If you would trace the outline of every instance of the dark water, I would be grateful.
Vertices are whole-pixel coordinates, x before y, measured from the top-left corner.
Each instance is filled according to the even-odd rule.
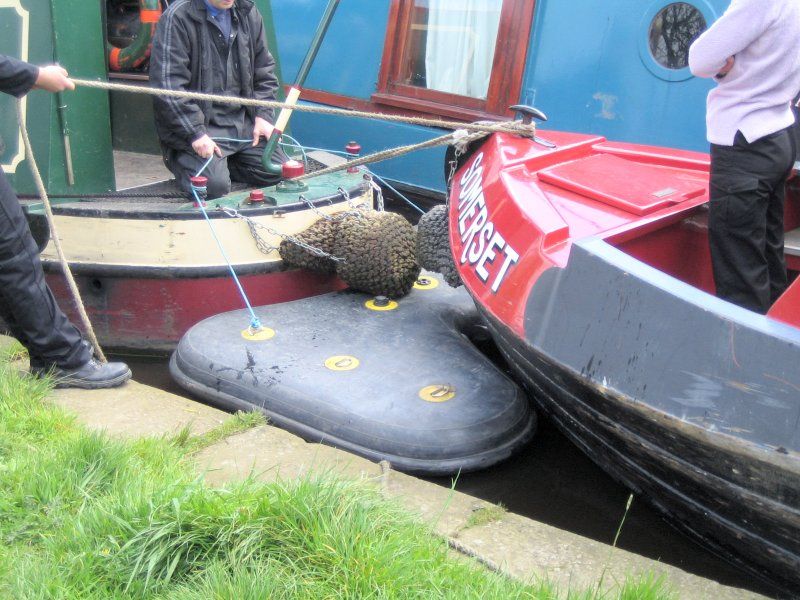
[[[481,472],[462,475],[456,482],[456,489],[494,503],[500,503],[511,511],[574,533],[607,543],[612,542],[624,514],[629,492],[607,475],[573,445],[549,422],[540,420],[537,435],[521,453],[506,462]],[[752,590],[770,596],[768,588],[690,540],[674,529],[643,501],[635,498],[627,516],[617,545],[629,551],[676,566],[688,572],[719,581],[724,584]],[[116,357],[130,363],[137,381],[184,396],[190,395],[170,379],[166,359]],[[432,478],[433,482],[450,487],[452,482],[450,478]]]

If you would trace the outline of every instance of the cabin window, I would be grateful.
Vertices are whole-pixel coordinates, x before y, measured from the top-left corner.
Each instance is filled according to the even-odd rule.
[[[483,115],[505,115],[510,105],[518,102],[535,2],[528,0],[392,0],[391,9],[378,90],[372,99],[376,102],[439,115],[468,119]]]
[[[706,29],[707,25],[704,15],[697,7],[685,2],[678,2],[666,5],[656,14],[651,23],[649,31],[649,46],[652,57],[662,66],[668,69],[674,70],[685,69],[688,65],[689,48],[694,40]]]

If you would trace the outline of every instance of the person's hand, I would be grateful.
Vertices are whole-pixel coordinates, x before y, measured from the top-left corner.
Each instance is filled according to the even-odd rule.
[[[199,156],[206,159],[211,157],[214,154],[222,158],[222,153],[218,145],[206,134],[192,142],[192,148]]]
[[[42,89],[51,92],[60,92],[64,90],[75,90],[75,83],[69,78],[66,70],[57,65],[38,66],[38,74],[34,85],[34,89]]]
[[[252,146],[257,146],[261,136],[268,140],[272,134],[274,129],[274,126],[266,120],[260,117],[255,117],[254,124]]]
[[[734,66],[735,62],[735,57],[731,56],[726,60],[726,64],[719,70],[715,77],[718,79],[722,79],[731,71]]]

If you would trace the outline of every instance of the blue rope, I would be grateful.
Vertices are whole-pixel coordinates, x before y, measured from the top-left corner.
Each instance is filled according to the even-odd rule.
[[[285,148],[289,148],[293,147],[299,149],[302,154],[304,166],[306,171],[308,170],[308,159],[307,155],[306,150],[296,139],[289,135],[284,133],[281,137],[289,140],[290,144],[285,144],[281,141],[280,145]]]
[[[421,214],[425,214],[425,211],[418,206],[409,199],[390,184],[386,180],[372,172],[372,176],[380,182],[403,200],[408,204],[415,209]]]
[[[227,264],[235,283],[244,302],[251,315],[251,320],[250,327],[256,331],[262,328],[260,320],[256,315],[239,279],[225,251],[221,241],[217,235],[213,224],[208,215],[200,195],[201,192],[206,192],[206,187],[198,187],[192,184],[191,189],[198,206],[210,228],[213,236],[223,257]],[[214,157],[213,154],[195,175],[200,176],[205,169],[209,166]]]

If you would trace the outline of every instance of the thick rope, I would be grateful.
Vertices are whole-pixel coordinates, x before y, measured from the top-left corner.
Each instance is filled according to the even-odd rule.
[[[293,182],[329,174],[355,167],[398,157],[420,150],[445,145],[453,145],[462,150],[472,143],[490,134],[481,131],[472,133],[462,130],[458,130],[421,143],[398,147],[378,152],[356,159],[350,160],[340,165],[333,166],[292,178]],[[519,135],[532,136],[534,132],[530,125],[525,125],[518,122],[512,122],[514,132]]]
[[[471,123],[414,117],[392,114],[358,111],[313,105],[296,105],[279,102],[187,91],[156,88],[71,78],[77,86],[100,89],[160,96],[209,101],[216,103],[250,106],[278,109],[288,109],[296,111],[330,115],[336,115],[404,123],[454,130],[480,131],[487,133],[505,132],[510,133],[520,133],[519,124],[512,121],[500,121],[496,123]],[[533,125],[528,125],[528,131],[533,132]]]
[[[355,167],[402,156],[419,150],[453,144],[463,148],[470,143],[492,133],[503,132],[531,137],[535,135],[535,125],[512,121],[467,123],[390,114],[348,110],[312,105],[296,105],[279,102],[179,90],[174,90],[79,79],[73,79],[74,84],[85,87],[160,96],[200,100],[226,104],[286,109],[322,114],[379,120],[455,130],[453,132],[416,144],[399,147],[378,152],[334,166],[293,178],[297,181],[329,174]]]
[[[21,99],[16,100],[18,126],[21,133],[30,170],[35,182],[36,187],[43,204],[51,232],[51,236],[57,252],[62,269],[72,295],[87,336],[94,348],[95,355],[103,362],[108,362],[98,341],[82,301],[81,297],[62,247],[56,228],[50,202],[44,184],[33,153],[23,113]]]

